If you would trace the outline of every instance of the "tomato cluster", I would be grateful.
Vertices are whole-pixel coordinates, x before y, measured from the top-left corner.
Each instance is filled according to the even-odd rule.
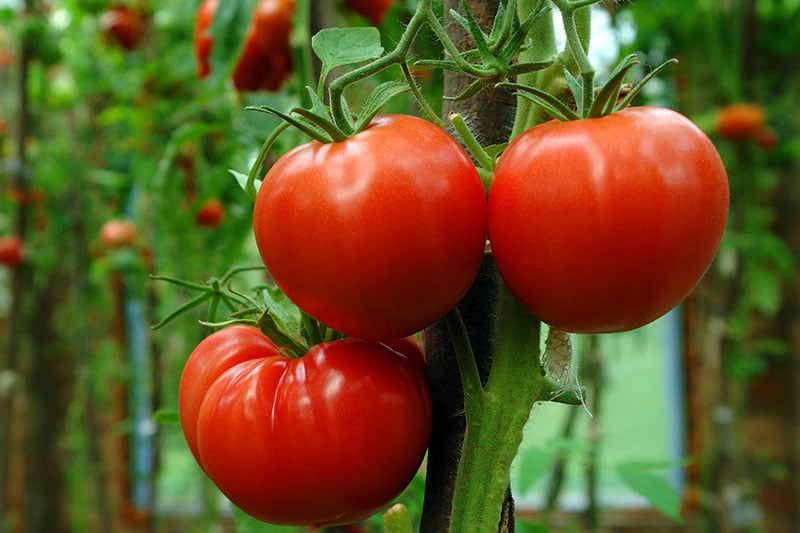
[[[295,5],[294,0],[259,0],[253,12],[251,22],[247,32],[243,49],[238,59],[232,76],[235,87],[241,91],[278,91],[291,72],[292,64],[289,36],[292,25],[292,17]],[[213,45],[213,37],[209,34],[220,0],[204,0],[200,5],[197,12],[194,31],[194,48],[198,63],[198,76],[202,78],[208,76],[210,72],[209,62]]]
[[[283,293],[308,315],[350,337],[313,346],[306,354],[292,359],[254,326],[223,328],[200,343],[189,358],[181,380],[180,415],[187,443],[202,469],[236,505],[257,518],[277,524],[342,524],[363,519],[390,502],[407,485],[423,458],[431,428],[431,408],[421,348],[408,337],[450,312],[473,283],[489,241],[500,273],[511,292],[534,315],[550,325],[569,332],[593,333],[629,330],[651,322],[679,303],[702,277],[717,251],[727,219],[728,185],[724,167],[710,140],[688,119],[667,109],[644,107],[624,110],[601,118],[540,124],[517,137],[499,157],[488,196],[471,159],[455,140],[437,126],[413,116],[379,115],[367,128],[338,143],[311,141],[285,153],[268,171],[257,194],[253,217],[255,240],[268,271]]]

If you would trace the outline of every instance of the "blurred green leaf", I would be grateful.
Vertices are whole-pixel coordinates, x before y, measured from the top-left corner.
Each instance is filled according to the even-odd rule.
[[[632,490],[647,500],[650,505],[675,521],[683,521],[680,512],[680,497],[677,491],[663,475],[659,475],[642,468],[642,463],[626,463],[618,466],[616,471],[622,481]]]

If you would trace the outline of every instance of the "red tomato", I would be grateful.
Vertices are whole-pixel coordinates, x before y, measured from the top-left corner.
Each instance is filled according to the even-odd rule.
[[[297,147],[280,158],[267,174],[257,196],[254,214],[255,239],[268,271],[286,295],[303,310],[325,324],[348,335],[373,340],[393,339],[415,333],[445,315],[465,294],[476,274],[484,252],[486,228],[486,197],[477,172],[464,150],[443,130],[419,118],[401,115],[378,116],[367,129],[344,141],[326,144],[314,141]]]
[[[259,0],[254,10],[242,53],[239,57],[233,73],[234,86],[242,91],[277,91],[291,72],[291,50],[289,40],[295,4],[293,0]],[[218,0],[204,0],[197,10],[194,33],[194,45],[198,63],[198,77],[205,77],[210,73],[209,60],[214,40],[209,33],[218,5]]]
[[[376,25],[380,25],[384,22],[385,17],[392,5],[394,0],[345,0],[348,7],[369,20]]]
[[[18,236],[9,234],[0,237],[0,263],[11,268],[17,267],[23,261],[23,242]]]
[[[765,116],[763,108],[758,104],[740,103],[736,103],[723,108],[719,112],[717,116],[716,131],[721,137],[731,140],[742,140],[750,138],[757,138],[759,132],[764,128],[765,120]]]
[[[216,227],[220,225],[225,218],[226,210],[225,204],[217,198],[210,198],[203,203],[197,212],[195,218],[197,224],[206,227]]]
[[[143,15],[124,6],[116,6],[105,12],[100,19],[100,25],[104,32],[112,38],[125,49],[129,51],[133,50],[141,40],[144,35],[145,29],[145,21]]]
[[[138,236],[138,230],[135,224],[130,221],[122,219],[112,219],[104,223],[100,230],[100,238],[104,245],[109,248],[117,248],[131,246],[135,243]]]
[[[424,373],[417,363],[379,343],[349,339],[316,345],[305,355],[298,358],[285,357],[257,328],[234,325],[212,334],[197,346],[187,361],[180,383],[179,406],[181,421],[187,444],[205,473],[233,503],[249,514],[268,523],[290,525],[330,525],[356,522],[379,511],[404,489],[416,473],[425,452],[431,428],[431,402]]]
[[[721,160],[710,140],[688,118],[667,109],[643,107],[628,109],[602,118],[565,122],[554,121],[531,128],[513,141],[499,159],[489,197],[489,236],[499,272],[513,294],[533,314],[550,325],[569,332],[594,333],[630,330],[651,322],[677,305],[696,285],[714,258],[726,225],[729,197],[727,176]]]

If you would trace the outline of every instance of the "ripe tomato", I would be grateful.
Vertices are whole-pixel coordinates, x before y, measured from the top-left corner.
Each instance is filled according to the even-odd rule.
[[[183,431],[189,447],[202,469],[230,500],[248,514],[269,523],[291,525],[335,525],[355,522],[370,516],[395,498],[413,478],[426,450],[431,427],[431,400],[422,368],[412,359],[379,343],[348,339],[316,345],[301,358],[283,356],[268,338],[251,326],[230,326],[207,337],[192,352],[182,374],[179,395],[179,410]]]
[[[367,129],[344,141],[326,144],[313,141],[295,148],[280,158],[267,174],[257,196],[254,214],[255,239],[266,267],[283,292],[304,311],[329,326],[348,335],[373,340],[393,339],[415,333],[446,314],[465,294],[477,273],[485,247],[487,198],[476,170],[464,150],[443,130],[419,118],[401,115],[378,116]]]
[[[727,176],[721,160],[710,140],[690,120],[666,108],[634,107],[602,118],[565,122],[550,122],[531,128],[513,141],[499,159],[489,197],[489,236],[499,272],[513,294],[533,314],[550,325],[569,332],[594,333],[630,330],[651,322],[673,308],[691,291],[712,262],[725,228],[729,198]]]
[[[384,22],[385,17],[392,5],[394,0],[345,0],[348,7],[369,20],[376,25],[380,25]]]
[[[8,235],[0,236],[0,263],[8,267],[13,268],[17,267],[23,261],[23,241],[16,235]]]
[[[291,50],[289,40],[295,3],[294,0],[259,0],[253,12],[251,23],[246,36],[245,44],[232,75],[235,87],[241,91],[277,91],[291,72]],[[214,39],[208,34],[220,0],[206,0],[200,4],[196,16],[194,35],[194,45],[198,63],[198,77],[206,77],[210,72],[209,60]]]
[[[755,139],[759,133],[765,126],[765,116],[763,108],[759,104],[741,103],[736,103],[723,108],[719,112],[717,116],[716,129],[717,133],[723,138],[731,140],[742,140],[750,138]]]
[[[138,236],[138,230],[135,224],[130,221],[122,219],[111,219],[104,223],[100,230],[100,237],[103,244],[108,248],[119,248],[134,245]]]
[[[100,18],[100,26],[103,30],[109,36],[125,49],[129,51],[133,50],[141,40],[144,35],[145,29],[145,21],[143,15],[124,6],[115,6],[104,13]]]
[[[203,203],[197,212],[195,216],[196,223],[201,226],[208,227],[216,227],[220,225],[225,218],[226,210],[225,204],[217,198],[210,198]]]

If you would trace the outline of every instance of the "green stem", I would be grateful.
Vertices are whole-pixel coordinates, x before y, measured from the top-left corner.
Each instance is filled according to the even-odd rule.
[[[580,98],[581,106],[580,113],[582,117],[588,117],[593,103],[593,98],[595,70],[587,54],[588,43],[588,39],[582,39],[582,35],[577,26],[575,18],[576,11],[595,3],[599,0],[583,0],[579,1],[561,0],[552,0],[561,12],[568,47],[578,67],[582,82],[582,93]],[[582,28],[584,36],[588,35],[589,27]]]
[[[464,144],[478,164],[484,169],[490,171],[494,171],[495,162],[476,139],[460,114],[456,113],[452,113],[449,118]]]
[[[400,64],[402,72],[407,82],[416,101],[429,120],[441,128],[445,128],[445,124],[424,97],[411,72],[407,61],[403,60]]]
[[[353,129],[346,115],[342,99],[344,90],[350,85],[356,82],[369,77],[395,64],[401,64],[405,62],[415,38],[424,23],[430,19],[432,14],[431,0],[420,0],[416,10],[395,49],[391,52],[361,67],[340,76],[331,83],[328,89],[332,114],[336,125],[347,134],[351,134]]]
[[[462,381],[465,401],[465,406],[467,413],[481,409],[481,405],[483,401],[483,388],[468,334],[457,306],[444,317],[452,340]]]
[[[312,103],[305,88],[316,86],[312,49],[310,45],[311,39],[311,2],[297,2],[295,8],[295,13],[293,18],[292,39],[291,45],[294,64],[296,94],[300,95],[302,107],[310,107]]]
[[[501,285],[498,315],[498,334],[493,363],[488,380],[479,397],[481,401],[469,401],[465,380],[465,403],[467,426],[454,491],[450,529],[452,533],[472,532],[481,533],[496,533],[505,492],[510,479],[511,464],[517,454],[532,407],[544,383],[539,350],[540,323],[519,304],[506,287]]]
[[[520,53],[518,63],[535,62],[550,59],[558,55],[554,25],[551,15],[537,17],[528,34],[528,38],[534,45]],[[517,100],[515,121],[511,136],[511,140],[527,129],[545,120],[547,116],[530,100],[519,95]],[[517,82],[522,85],[532,86],[550,92],[554,80],[563,76],[562,72],[563,64],[557,61],[554,65],[540,71],[526,73],[517,77]],[[544,0],[523,0],[518,3],[517,9],[520,20],[524,20],[534,12],[542,8]]]

